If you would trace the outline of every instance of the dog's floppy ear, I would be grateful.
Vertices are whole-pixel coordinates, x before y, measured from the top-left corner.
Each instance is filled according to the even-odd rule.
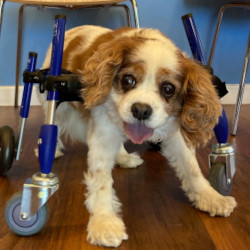
[[[213,129],[218,122],[218,118],[222,113],[222,108],[220,103],[219,98],[212,84],[211,76],[207,70],[193,61],[187,58],[182,58],[183,60],[184,79],[183,90],[183,106],[181,116],[181,124],[182,132],[186,141],[193,146],[198,146],[206,143],[210,139],[213,134]]]
[[[85,108],[90,109],[98,105],[102,104],[106,101],[111,89],[113,81],[122,63],[124,56],[128,50],[128,44],[124,42],[124,39],[118,39],[113,37],[113,40],[112,38],[100,44],[96,50],[86,63],[83,71],[82,72],[83,77],[82,82],[84,86],[83,91],[83,96]]]

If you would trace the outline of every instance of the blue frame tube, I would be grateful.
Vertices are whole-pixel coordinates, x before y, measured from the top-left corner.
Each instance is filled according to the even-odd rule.
[[[185,31],[188,39],[193,56],[195,59],[202,63],[202,65],[207,65],[203,50],[199,35],[193,18],[192,14],[188,14],[184,16],[183,15],[182,19]]]
[[[56,107],[56,103],[59,98],[58,91],[48,91],[47,99],[48,103],[48,111],[46,120],[46,124],[41,127],[39,141],[38,140],[39,148],[39,156],[40,170],[42,174],[48,174],[51,172],[55,156],[56,147],[57,143],[57,138],[58,130],[56,125],[54,125],[54,120]],[[63,55],[64,36],[65,32],[66,18],[64,15],[57,15],[55,18],[54,32],[53,36],[51,58],[50,75],[57,76],[61,74],[62,61]]]
[[[53,37],[52,43],[51,60],[50,71],[50,75],[55,76],[59,76],[61,73],[62,62],[63,56],[64,36],[65,32],[66,18],[64,15],[57,15],[55,18],[54,32]],[[54,100],[58,101],[58,94],[56,93],[50,93],[53,92],[57,92],[55,91],[49,91],[48,93],[47,100]]]
[[[24,89],[23,93],[21,106],[20,111],[20,116],[23,118],[28,118],[29,113],[30,103],[32,93],[33,83],[24,83]],[[36,71],[37,53],[33,52],[30,52],[29,55],[28,59],[27,68],[26,70],[29,72],[34,72]]]
[[[54,161],[56,148],[57,140],[57,135],[58,133],[57,126],[53,125],[44,124],[41,128],[40,132],[40,136],[38,141],[39,147],[39,154],[40,172],[43,174],[48,174],[51,172]]]
[[[24,88],[22,97],[22,101],[20,109],[20,113],[19,113],[22,119],[20,121],[18,135],[16,153],[16,160],[19,160],[22,148],[22,144],[24,131],[26,120],[28,118],[29,114],[30,104],[33,86],[33,83],[24,83]],[[37,53],[33,52],[29,52],[28,61],[26,70],[29,72],[34,72],[36,71]]]
[[[192,14],[188,14],[184,16],[183,15],[182,19],[184,27],[190,46],[194,59],[198,60],[203,65],[207,65],[204,55],[202,46],[198,33]],[[216,138],[219,144],[226,143],[228,138],[228,123],[226,115],[224,108],[223,109],[222,116],[219,117],[219,121],[217,125],[215,126],[214,130]]]

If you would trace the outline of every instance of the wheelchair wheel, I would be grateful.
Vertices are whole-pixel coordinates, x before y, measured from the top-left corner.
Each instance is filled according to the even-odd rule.
[[[209,174],[209,179],[211,186],[221,194],[225,196],[229,196],[231,194],[232,188],[232,179],[230,184],[227,184],[226,169],[226,164],[222,162],[217,162],[213,164],[212,163],[211,168]]]
[[[7,224],[12,231],[17,234],[23,236],[30,236],[35,234],[39,232],[45,225],[48,219],[48,208],[47,204],[43,205],[39,210],[30,220],[26,221],[21,220],[20,217],[20,213],[22,197],[22,192],[17,192],[19,193],[14,194],[10,200],[8,202],[5,209],[5,219]]]
[[[11,168],[14,157],[15,143],[15,138],[13,130],[9,126],[5,126],[0,128],[0,176],[3,176],[7,174],[7,173],[10,169]]]

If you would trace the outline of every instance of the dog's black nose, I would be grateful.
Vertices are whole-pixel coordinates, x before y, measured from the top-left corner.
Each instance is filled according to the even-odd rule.
[[[152,113],[152,109],[149,105],[142,103],[134,103],[131,107],[131,111],[133,115],[133,116],[139,120],[144,120],[148,119],[151,115]]]

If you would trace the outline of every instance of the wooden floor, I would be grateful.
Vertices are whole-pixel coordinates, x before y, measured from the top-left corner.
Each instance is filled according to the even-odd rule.
[[[114,186],[123,204],[123,216],[129,236],[128,240],[123,242],[118,249],[134,250],[197,249],[207,250],[217,249],[226,250],[235,249],[239,250],[250,249],[250,114],[250,105],[243,105],[241,112],[237,136],[229,138],[236,148],[236,162],[237,170],[234,180],[232,195],[237,199],[238,206],[229,218],[213,218],[205,213],[196,210],[189,202],[180,188],[180,183],[166,161],[159,153],[150,151],[145,146],[139,147],[127,146],[131,150],[138,149],[145,163],[136,169],[124,169],[114,168],[113,175],[115,182]],[[83,173],[86,169],[86,158],[87,148],[83,145],[68,145],[65,156],[55,161],[53,171],[58,174],[61,182],[60,188],[48,202],[50,210],[49,221],[40,233],[31,237],[22,237],[15,235],[8,229],[3,216],[6,202],[16,192],[22,190],[23,183],[39,169],[37,160],[34,155],[36,144],[40,127],[43,121],[43,115],[40,107],[32,107],[25,131],[23,152],[19,161],[14,161],[13,166],[7,177],[0,177],[0,250],[24,250],[53,249],[57,250],[106,249],[102,247],[97,247],[89,245],[86,240],[86,227],[88,219],[88,214],[84,206],[84,196],[85,188],[82,182]],[[18,125],[18,111],[10,107],[0,107],[0,126],[8,124],[17,131]],[[205,148],[198,150],[197,157],[205,176],[208,176],[208,155],[211,150],[211,146],[214,140]],[[230,126],[233,114],[233,106],[225,106]]]

